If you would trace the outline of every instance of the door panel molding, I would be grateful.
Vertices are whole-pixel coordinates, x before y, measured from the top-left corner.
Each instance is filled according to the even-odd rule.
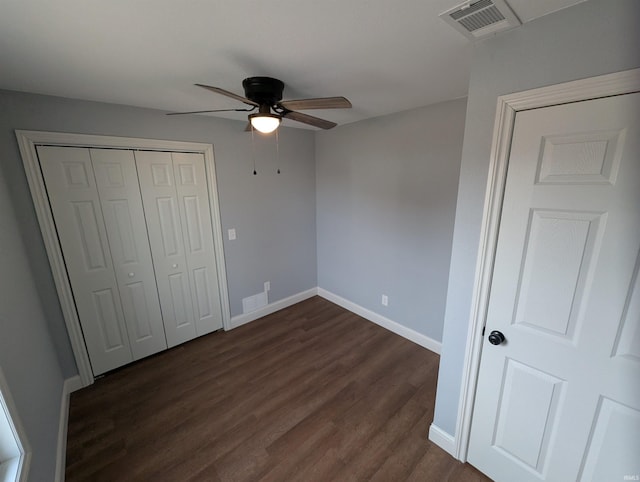
[[[52,272],[67,329],[83,387],[93,384],[94,379],[78,316],[64,262],[51,210],[37,156],[36,147],[43,144],[56,146],[98,148],[118,148],[123,149],[199,153],[204,156],[217,268],[217,274],[224,329],[230,329],[230,315],[223,246],[223,242],[213,148],[212,144],[149,139],[38,131],[15,130],[16,135],[25,171]]]
[[[454,456],[461,461],[466,461],[471,427],[471,421],[480,363],[482,340],[482,333],[488,306],[490,289],[507,171],[508,161],[516,114],[521,111],[636,92],[640,91],[640,68],[544,87],[498,97],[493,133],[489,169],[477,257],[471,308],[462,377],[454,444]]]

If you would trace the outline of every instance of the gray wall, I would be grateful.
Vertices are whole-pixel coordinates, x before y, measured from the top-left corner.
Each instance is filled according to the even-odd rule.
[[[270,301],[275,301],[316,286],[314,133],[307,130],[285,128],[280,131],[280,175],[276,174],[275,145],[272,138],[256,138],[256,157],[258,176],[253,175],[251,135],[244,132],[244,122],[196,116],[168,117],[159,111],[116,105],[0,91],[0,109],[4,114],[0,121],[0,155],[19,223],[17,227],[23,238],[41,299],[48,312],[53,337],[60,354],[64,375],[69,376],[76,372],[49,267],[35,215],[14,133],[15,129],[44,130],[93,134],[205,142],[213,144],[225,245],[225,251],[230,303],[232,316],[242,313],[242,298],[262,291],[264,281],[271,281]],[[233,241],[226,240],[226,229],[236,227],[238,239]]]
[[[238,240],[224,241],[231,312],[235,316],[242,311],[241,298],[263,291],[263,281],[271,281],[270,302],[317,286],[316,266],[314,135],[313,131],[285,128],[280,130],[280,175],[276,174],[275,146],[272,140],[258,139],[256,147],[258,175],[253,175],[251,135],[244,132],[244,122],[196,116],[168,117],[158,111],[115,105],[12,92],[0,91],[0,242],[0,363],[5,372],[34,451],[34,474],[31,480],[50,480],[45,474],[53,473],[62,381],[77,372],[21,161],[14,130],[23,129],[204,142],[213,144],[220,201],[223,232],[236,227]]]
[[[39,301],[38,288],[28,260],[28,253],[18,229],[19,220],[14,213],[8,187],[9,182],[0,168],[0,365],[6,377],[8,386],[18,410],[18,415],[27,434],[28,441],[33,451],[30,481],[51,481],[55,468],[56,445],[62,389],[64,378],[59,365],[55,347],[49,335],[47,312]],[[4,166],[4,154],[1,158]]]
[[[451,435],[455,434],[460,387],[471,306],[472,286],[475,270],[495,113],[498,96],[543,86],[634,68],[640,66],[640,30],[636,27],[640,15],[640,3],[636,0],[591,0],[549,16],[543,17],[514,30],[477,44],[474,49],[466,121],[446,310],[443,343],[434,424]]]
[[[342,126],[316,135],[318,286],[437,341],[441,340],[464,123],[466,98]],[[389,307],[381,306],[381,294],[389,295]]]

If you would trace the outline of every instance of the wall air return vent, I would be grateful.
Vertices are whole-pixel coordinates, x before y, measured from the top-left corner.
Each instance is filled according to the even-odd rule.
[[[510,29],[520,25],[520,21],[505,2],[504,0],[479,0],[474,2],[468,1],[439,15],[446,22],[464,35],[474,40],[486,37],[502,31]]]

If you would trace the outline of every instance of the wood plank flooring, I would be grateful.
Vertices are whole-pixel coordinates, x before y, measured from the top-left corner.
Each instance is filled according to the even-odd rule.
[[[343,481],[489,481],[469,464],[461,464],[426,439],[433,414],[438,363],[440,357],[317,296],[301,303],[231,331],[211,334],[114,372],[71,396],[68,433],[66,481]]]

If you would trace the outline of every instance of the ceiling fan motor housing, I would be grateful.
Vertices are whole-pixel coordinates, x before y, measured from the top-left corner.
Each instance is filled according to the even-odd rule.
[[[284,87],[284,83],[280,80],[268,77],[250,77],[243,80],[242,84],[245,92],[245,97],[257,103],[261,106],[266,104],[267,105],[272,106],[282,100],[283,91]]]

